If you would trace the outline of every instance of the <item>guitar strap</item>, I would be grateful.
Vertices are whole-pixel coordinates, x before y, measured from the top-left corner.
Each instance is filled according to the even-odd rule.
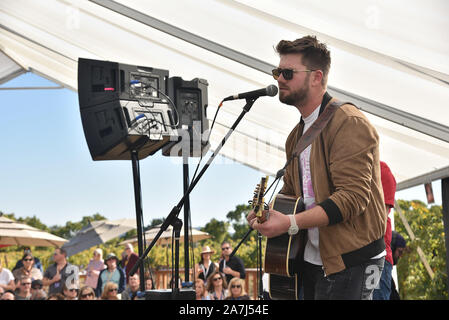
[[[293,153],[291,157],[287,161],[283,168],[277,172],[275,181],[283,176],[287,167],[294,158],[299,157],[300,153],[306,149],[313,141],[325,127],[332,117],[335,112],[341,105],[348,104],[353,104],[349,102],[342,102],[335,100],[327,106],[317,119],[305,133],[301,136],[296,145]]]
[[[325,127],[332,117],[337,109],[342,105],[347,104],[353,104],[348,102],[342,102],[335,100],[327,106],[314,123],[310,127],[301,137],[298,141],[296,145],[293,153],[291,158],[299,157],[300,153],[306,149],[314,140]]]

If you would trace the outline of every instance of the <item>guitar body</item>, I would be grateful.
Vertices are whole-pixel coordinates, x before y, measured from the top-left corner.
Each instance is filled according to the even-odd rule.
[[[294,300],[298,299],[297,293],[299,292],[299,280],[298,276],[299,264],[302,259],[306,241],[306,230],[301,230],[295,235],[291,236],[286,233],[274,238],[268,238],[266,248],[264,266],[264,271],[270,274],[269,281],[270,295],[271,299]],[[278,194],[275,199],[273,205],[273,209],[285,214],[297,214],[301,212],[305,209],[302,199],[288,196],[282,194]]]

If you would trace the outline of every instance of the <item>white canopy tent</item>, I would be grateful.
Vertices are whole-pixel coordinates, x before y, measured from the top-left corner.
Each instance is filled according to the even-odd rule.
[[[31,1],[4,0],[0,4],[0,30],[1,56],[0,81],[5,81],[25,71],[31,71],[73,90],[77,90],[77,62],[80,57],[148,66],[169,70],[171,76],[180,76],[184,79],[203,78],[209,82],[209,101],[208,116],[212,118],[220,101],[226,96],[263,87],[275,82],[270,75],[271,68],[277,64],[278,58],[273,48],[280,39],[294,39],[306,34],[314,34],[327,43],[332,52],[332,64],[329,79],[329,92],[338,98],[352,101],[365,111],[381,135],[381,158],[389,164],[396,176],[400,190],[449,176],[449,118],[446,114],[445,103],[449,98],[449,43],[445,34],[449,27],[446,15],[449,5],[445,0],[424,3],[419,1],[369,2],[352,1],[334,2],[257,0],[253,1],[197,0],[175,1],[65,1],[61,0]],[[221,152],[224,156],[273,175],[285,162],[284,147],[285,137],[299,119],[299,113],[293,108],[282,106],[276,99],[260,98],[246,116]],[[225,103],[211,138],[212,147],[216,147],[241,110],[242,101]]]
[[[421,1],[417,0],[378,1],[248,0],[119,0],[79,0],[1,0],[0,5],[0,84],[26,71],[31,71],[73,90],[77,90],[77,62],[79,57],[147,66],[169,70],[171,76],[180,76],[184,79],[202,78],[208,80],[208,116],[211,121],[219,102],[229,95],[261,88],[274,83],[270,71],[279,61],[273,48],[280,39],[294,39],[313,33],[331,49],[332,63],[328,84],[330,94],[342,100],[351,101],[364,111],[379,132],[381,156],[389,165],[396,176],[399,190],[449,177],[449,117],[446,109],[449,98],[449,43],[447,35],[449,28],[449,3],[444,0]],[[284,142],[287,135],[300,119],[296,109],[282,106],[277,99],[260,97],[221,151],[224,156],[272,175],[285,164]],[[212,149],[216,148],[243,107],[242,101],[225,102],[211,137]]]

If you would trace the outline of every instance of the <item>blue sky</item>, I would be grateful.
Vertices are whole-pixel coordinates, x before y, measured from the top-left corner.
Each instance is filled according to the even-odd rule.
[[[84,135],[80,117],[77,93],[67,89],[57,90],[0,90],[0,104],[1,110],[0,123],[1,151],[0,174],[0,210],[6,213],[15,213],[16,217],[36,216],[47,225],[63,225],[68,221],[78,221],[84,216],[99,213],[110,219],[135,218],[135,208],[131,161],[92,161]],[[255,186],[263,174],[253,169],[218,156],[191,194],[192,225],[196,227],[203,226],[213,218],[225,220],[226,214],[238,204],[246,203],[251,198]],[[183,195],[182,164],[158,153],[140,161],[144,220],[145,225],[155,218],[166,217]],[[55,84],[37,75],[26,73],[0,87],[54,86]],[[424,185],[397,192],[397,198],[409,200],[416,199],[426,201]],[[441,205],[441,182],[435,181],[433,187],[436,203]],[[192,177],[197,162],[194,158],[190,162],[190,177]],[[210,152],[202,162],[206,162]]]

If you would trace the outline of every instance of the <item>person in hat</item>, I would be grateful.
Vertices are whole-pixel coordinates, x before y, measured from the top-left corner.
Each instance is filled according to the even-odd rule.
[[[395,231],[392,231],[391,247],[393,258],[393,265],[397,264],[399,259],[402,255],[404,252],[406,248],[406,241],[402,236],[402,235]],[[393,278],[391,280],[391,288],[390,299],[388,300],[400,300],[400,297],[398,292]]]
[[[200,252],[201,257],[200,261],[196,268],[196,269],[198,273],[198,278],[206,282],[207,278],[213,273],[218,266],[218,265],[214,263],[211,259],[212,254],[216,253],[208,246],[203,246],[201,254]]]
[[[100,297],[103,292],[105,286],[108,282],[112,282],[118,285],[118,293],[121,293],[125,288],[125,274],[123,270],[118,266],[119,260],[114,253],[109,253],[106,258],[105,261],[107,268],[101,271],[98,278],[98,282],[95,291],[97,297]]]
[[[389,300],[391,291],[391,285],[393,262],[393,257],[391,247],[392,233],[391,220],[389,216],[390,210],[394,207],[396,187],[396,181],[388,165],[384,162],[380,160],[381,176],[381,180],[384,197],[385,208],[387,216],[387,222],[386,231],[384,238],[386,249],[386,254],[383,271],[382,272],[378,288],[374,289],[373,294],[373,300]]]

